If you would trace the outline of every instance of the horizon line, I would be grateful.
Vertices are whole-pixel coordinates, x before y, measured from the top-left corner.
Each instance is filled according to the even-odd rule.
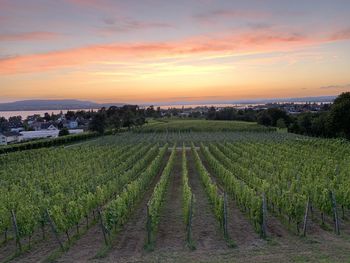
[[[146,101],[142,102],[130,101],[129,102],[123,101],[116,101],[110,102],[102,100],[87,99],[73,98],[31,98],[17,99],[6,101],[1,101],[0,99],[0,104],[7,104],[20,102],[33,101],[73,101],[91,103],[103,105],[115,104],[134,105],[178,105],[185,104],[183,105],[204,104],[236,104],[254,102],[274,101],[279,102],[294,100],[303,100],[322,98],[334,98],[341,94],[336,95],[313,96],[291,97],[286,97],[254,98],[232,99],[212,99],[204,100],[206,99],[198,100],[188,100],[180,101],[182,100],[160,101]]]

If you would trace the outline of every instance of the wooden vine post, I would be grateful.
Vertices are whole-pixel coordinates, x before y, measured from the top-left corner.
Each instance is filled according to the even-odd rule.
[[[266,238],[267,236],[267,224],[266,220],[267,216],[267,212],[266,197],[265,192],[263,192],[262,197],[262,219],[261,234],[262,238]]]
[[[307,226],[308,215],[310,208],[310,197],[308,197],[307,203],[306,205],[304,217],[303,231],[303,235],[305,238],[306,234]]]
[[[16,247],[20,248],[19,249],[19,251],[22,251],[22,247],[21,245],[19,232],[17,223],[16,216],[14,210],[11,210],[12,223],[13,223],[14,230],[16,237]]]
[[[191,196],[191,200],[190,205],[188,222],[187,229],[187,241],[190,242],[192,238],[192,221],[193,205],[193,193]]]
[[[152,240],[152,222],[150,213],[149,209],[149,205],[147,203],[147,221],[146,225],[147,231],[147,244],[150,245],[152,241],[151,238]]]
[[[340,234],[339,221],[337,210],[337,207],[335,195],[333,191],[330,191],[330,195],[332,206],[333,211],[334,223],[335,232],[338,236]]]
[[[106,228],[103,222],[103,219],[101,213],[100,208],[97,208],[98,215],[100,223],[100,225],[103,235],[106,246],[107,245],[109,244],[107,236],[108,233]]]
[[[64,247],[59,237],[57,229],[54,222],[53,221],[49,213],[48,209],[45,210],[47,218],[49,222],[51,229],[54,234],[56,240],[60,246],[61,249],[64,250]]]
[[[224,196],[223,209],[223,220],[224,236],[226,238],[228,238],[228,230],[227,227],[228,229],[227,221],[228,223],[227,218],[227,196],[226,192],[224,192]]]

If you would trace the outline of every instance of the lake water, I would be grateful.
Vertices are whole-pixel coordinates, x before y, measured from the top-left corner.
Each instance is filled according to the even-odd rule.
[[[39,115],[44,116],[45,112],[46,113],[52,114],[50,113],[58,114],[62,111],[64,113],[65,113],[69,110],[37,110],[35,111],[0,111],[0,117],[5,117],[7,120],[9,117],[16,116],[20,116],[23,118],[21,119],[26,119],[28,116],[36,114],[41,114]],[[80,109],[83,110],[88,111],[92,109]],[[70,110],[73,111],[79,111],[77,110]]]

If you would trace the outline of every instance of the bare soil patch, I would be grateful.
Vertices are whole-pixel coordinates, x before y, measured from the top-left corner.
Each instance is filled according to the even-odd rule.
[[[174,250],[184,249],[186,244],[185,226],[183,222],[182,211],[182,152],[177,150],[174,166],[172,171],[170,175],[170,180],[167,192],[165,198],[163,207],[161,212],[160,221],[157,233],[155,249],[156,251],[163,250],[167,251]]]
[[[208,250],[219,250],[227,248],[227,245],[219,226],[212,212],[211,207],[204,188],[199,175],[195,167],[194,158],[191,152],[188,150],[187,155],[190,185],[195,198],[193,220],[192,224],[193,232],[193,239],[197,249],[197,251]]]

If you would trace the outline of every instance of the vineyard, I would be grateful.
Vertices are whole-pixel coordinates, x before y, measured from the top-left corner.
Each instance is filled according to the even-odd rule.
[[[188,120],[184,121],[180,119],[181,120],[163,120],[158,121],[154,121],[142,127],[139,131],[144,132],[187,132],[191,131],[196,132],[204,132],[202,131],[211,132],[248,132],[264,132],[275,131],[275,128],[270,128],[259,125],[255,123],[235,121],[220,121],[198,120]]]
[[[175,129],[176,123],[157,123],[146,126],[142,132],[138,131],[106,136],[67,147],[45,148],[14,152],[0,155],[0,262],[140,262],[187,261],[246,262],[350,262],[350,145],[347,141],[318,139],[275,132],[253,124],[239,123],[228,128],[221,124],[216,127],[210,122],[205,129],[205,121],[189,121],[182,129]]]

